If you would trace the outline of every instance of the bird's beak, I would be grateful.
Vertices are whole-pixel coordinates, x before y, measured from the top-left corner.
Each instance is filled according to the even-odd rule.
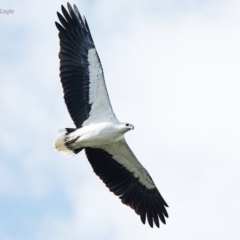
[[[132,126],[132,130],[134,130],[134,126]]]

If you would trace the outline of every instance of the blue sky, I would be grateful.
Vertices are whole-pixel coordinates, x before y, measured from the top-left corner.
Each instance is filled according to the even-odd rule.
[[[1,5],[2,9],[14,9],[14,14],[0,15],[1,36],[0,41],[0,181],[0,240],[40,240],[89,239],[93,240],[108,239],[164,239],[168,240],[239,239],[240,235],[238,224],[240,212],[239,176],[240,114],[240,85],[239,76],[240,36],[239,29],[240,21],[239,2],[234,0],[226,1],[192,1],[184,0],[116,1],[104,0],[102,1],[74,1],[81,13],[86,16],[102,63],[109,93],[113,107],[118,119],[132,123],[135,127],[134,131],[127,134],[126,139],[140,161],[148,170],[170,207],[167,225],[158,229],[143,225],[137,215],[129,208],[123,205],[104,185],[93,172],[83,152],[70,159],[54,151],[52,146],[59,128],[74,126],[64,104],[59,77],[59,62],[58,58],[59,42],[54,23],[57,19],[56,11],[60,11],[62,2],[56,1],[8,1]]]

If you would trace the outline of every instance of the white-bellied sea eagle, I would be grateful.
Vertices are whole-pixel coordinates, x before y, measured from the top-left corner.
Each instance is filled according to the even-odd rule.
[[[56,26],[59,31],[60,45],[60,76],[63,89],[65,102],[70,115],[77,128],[65,128],[58,136],[54,144],[55,149],[67,155],[73,155],[78,153],[84,148],[87,157],[94,171],[110,190],[112,192],[120,198],[122,202],[135,210],[136,214],[140,215],[141,221],[145,224],[146,217],[150,226],[153,227],[153,222],[159,228],[159,218],[165,225],[165,217],[169,217],[166,208],[168,206],[155,185],[150,175],[137,159],[125,141],[124,134],[134,128],[132,124],[119,122],[113,111],[105,84],[103,69],[93,40],[86,20],[79,12],[74,4],[73,9],[69,3],[67,3],[68,11],[62,6],[62,15],[57,12],[60,23],[56,22]]]

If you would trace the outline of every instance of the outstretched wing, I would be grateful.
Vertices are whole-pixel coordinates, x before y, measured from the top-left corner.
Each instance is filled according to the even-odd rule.
[[[64,95],[65,102],[72,119],[77,127],[79,128],[90,123],[96,123],[106,121],[118,121],[112,109],[105,83],[102,66],[93,41],[86,19],[82,18],[76,6],[74,4],[74,10],[68,2],[68,11],[62,6],[62,15],[57,12],[58,17],[61,24],[54,22],[59,31],[60,45],[60,51],[59,55],[60,61],[60,74]]]
[[[169,217],[166,210],[167,204],[156,187],[150,175],[137,159],[129,147],[124,139],[123,139],[118,142],[99,148],[86,148],[85,150],[89,161],[94,171],[106,185],[109,189],[112,192],[120,198],[123,203],[131,207],[140,216],[143,223],[145,224],[146,216],[150,226],[153,227],[153,221],[158,228],[159,226],[159,218],[165,225],[165,217]]]

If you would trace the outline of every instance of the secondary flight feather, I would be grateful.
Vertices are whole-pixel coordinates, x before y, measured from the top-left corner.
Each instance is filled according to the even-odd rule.
[[[62,5],[62,14],[57,13],[60,23],[55,22],[56,26],[59,31],[60,47],[60,76],[64,94],[65,103],[76,128],[66,128],[60,132],[55,142],[55,149],[67,155],[73,155],[78,153],[84,149],[87,157],[94,171],[110,190],[112,192],[120,198],[123,203],[131,207],[140,217],[142,221],[145,225],[146,219],[151,227],[155,224],[158,228],[160,225],[160,221],[165,224],[165,218],[169,216],[166,210],[167,204],[161,195],[148,172],[141,164],[130,149],[124,137],[125,133],[134,129],[133,125],[118,121],[113,111],[108,94],[104,78],[102,65],[99,57],[92,37],[86,19],[82,17],[75,5],[73,5],[73,9],[69,3],[67,4],[68,12]]]

